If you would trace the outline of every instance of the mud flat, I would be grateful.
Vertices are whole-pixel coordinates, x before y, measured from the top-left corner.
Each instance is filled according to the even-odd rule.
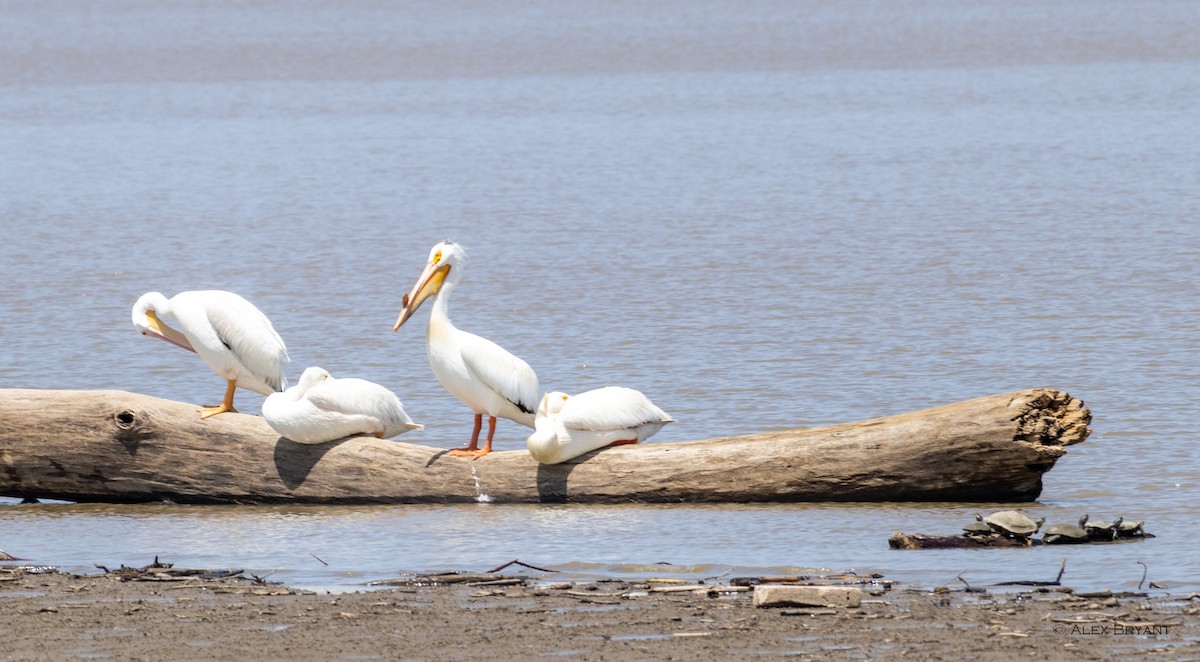
[[[558,582],[545,573],[464,575],[448,582],[402,578],[389,587],[337,594],[295,590],[236,572],[159,571],[152,567],[81,576],[11,564],[0,567],[0,609],[4,623],[0,660],[22,660],[75,658],[112,659],[318,660],[341,659],[473,660],[478,659],[741,659],[791,657],[799,659],[1016,659],[1121,659],[1142,656],[1164,659],[1200,659],[1200,594],[1170,595],[1167,589],[1135,594],[1077,593],[1067,588],[969,592],[962,588],[908,589],[879,578],[723,578],[701,586],[669,580]],[[789,580],[860,587],[862,600],[858,607],[754,607],[754,584]]]

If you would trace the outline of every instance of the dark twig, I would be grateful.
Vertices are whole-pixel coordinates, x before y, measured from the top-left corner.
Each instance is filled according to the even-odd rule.
[[[963,578],[961,574],[957,576],[957,579],[965,585],[965,592],[969,593],[978,592],[986,592],[986,589],[973,587]]]
[[[1139,592],[1141,590],[1146,578],[1148,572],[1148,568],[1146,564],[1140,561],[1135,562],[1143,567],[1143,574],[1141,580],[1139,581],[1138,588]]]
[[[1062,577],[1065,571],[1066,559],[1064,558],[1060,565],[1060,568],[1056,579],[1052,581],[1047,581],[1025,580],[1002,582],[995,584],[997,586],[1060,586]]]
[[[517,559],[514,559],[495,568],[483,572],[486,574],[496,573],[514,564],[519,565],[534,570],[545,572],[554,573],[559,571],[539,567],[522,562]]]
[[[319,557],[314,554],[310,553],[310,556],[322,563],[323,565],[328,566],[329,564]]]

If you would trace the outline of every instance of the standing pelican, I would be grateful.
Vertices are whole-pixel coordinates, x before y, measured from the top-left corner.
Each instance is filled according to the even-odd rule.
[[[335,379],[324,368],[310,367],[303,372],[297,385],[267,397],[262,406],[262,416],[276,432],[293,441],[306,444],[317,444],[356,435],[370,435],[380,438],[390,438],[409,431],[423,428],[407,415],[398,397],[388,389],[376,383],[356,378]]]
[[[655,405],[642,392],[624,387],[605,387],[572,396],[559,392],[548,392],[541,400],[535,420],[535,432],[527,438],[527,447],[534,459],[543,464],[557,464],[594,450],[608,446],[639,443],[675,420]]]
[[[159,292],[149,292],[139,297],[132,310],[132,323],[141,334],[159,338],[198,354],[212,369],[227,380],[227,388],[221,405],[199,409],[202,418],[236,410],[233,406],[234,390],[239,386],[266,395],[286,389],[285,369],[290,360],[284,343],[265,315],[243,297],[231,292],[215,290],[181,292],[169,299]],[[177,331],[162,322],[159,317],[174,317],[182,331]]]
[[[506,418],[532,428],[539,389],[537,376],[528,364],[491,341],[458,329],[451,323],[448,313],[448,298],[462,276],[466,253],[460,246],[449,240],[433,246],[426,266],[410,292],[403,298],[403,306],[393,330],[397,330],[429,297],[436,295],[427,330],[427,353],[432,368],[440,384],[474,411],[474,428],[468,448],[450,450],[451,454],[479,458],[491,452],[497,417]],[[485,412],[490,417],[485,446],[478,450],[478,439]]]

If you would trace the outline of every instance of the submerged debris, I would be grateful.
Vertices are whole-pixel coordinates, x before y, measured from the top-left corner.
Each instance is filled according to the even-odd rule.
[[[242,569],[203,569],[175,568],[174,564],[161,562],[156,555],[153,563],[140,567],[128,567],[123,564],[115,570],[95,563],[93,565],[104,572],[104,576],[111,577],[123,582],[131,581],[144,582],[179,582],[179,586],[174,588],[198,587],[211,589],[221,592],[246,592],[269,595],[296,594],[308,592],[288,588],[277,582],[268,582],[265,577],[251,574],[247,576]]]
[[[174,564],[161,562],[156,555],[153,563],[139,568],[129,567],[122,564],[118,569],[110,569],[99,564],[93,564],[107,575],[112,576],[122,581],[180,581],[190,579],[206,580],[240,578],[249,579],[242,576],[243,570],[239,569],[228,569],[218,570],[174,568]]]

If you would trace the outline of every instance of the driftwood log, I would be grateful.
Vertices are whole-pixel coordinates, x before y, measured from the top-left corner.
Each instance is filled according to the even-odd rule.
[[[906,534],[902,532],[897,532],[888,538],[889,547],[893,549],[950,549],[973,548],[1010,547],[1024,547],[1043,544],[1041,540],[1007,538],[999,534],[979,535],[968,535],[958,534],[946,535]]]
[[[1034,389],[990,396],[904,414],[822,428],[779,431],[686,442],[644,444],[604,449],[560,465],[540,466],[523,450],[499,451],[475,461],[448,455],[442,449],[391,440],[354,438],[318,445],[301,445],[280,437],[258,416],[230,413],[202,420],[193,405],[126,392],[0,389],[0,495],[21,498],[49,498],[88,502],[275,503],[588,502],[936,501],[1031,501],[1041,493],[1042,476],[1071,445],[1085,440],[1091,415],[1081,400],[1054,389]]]

